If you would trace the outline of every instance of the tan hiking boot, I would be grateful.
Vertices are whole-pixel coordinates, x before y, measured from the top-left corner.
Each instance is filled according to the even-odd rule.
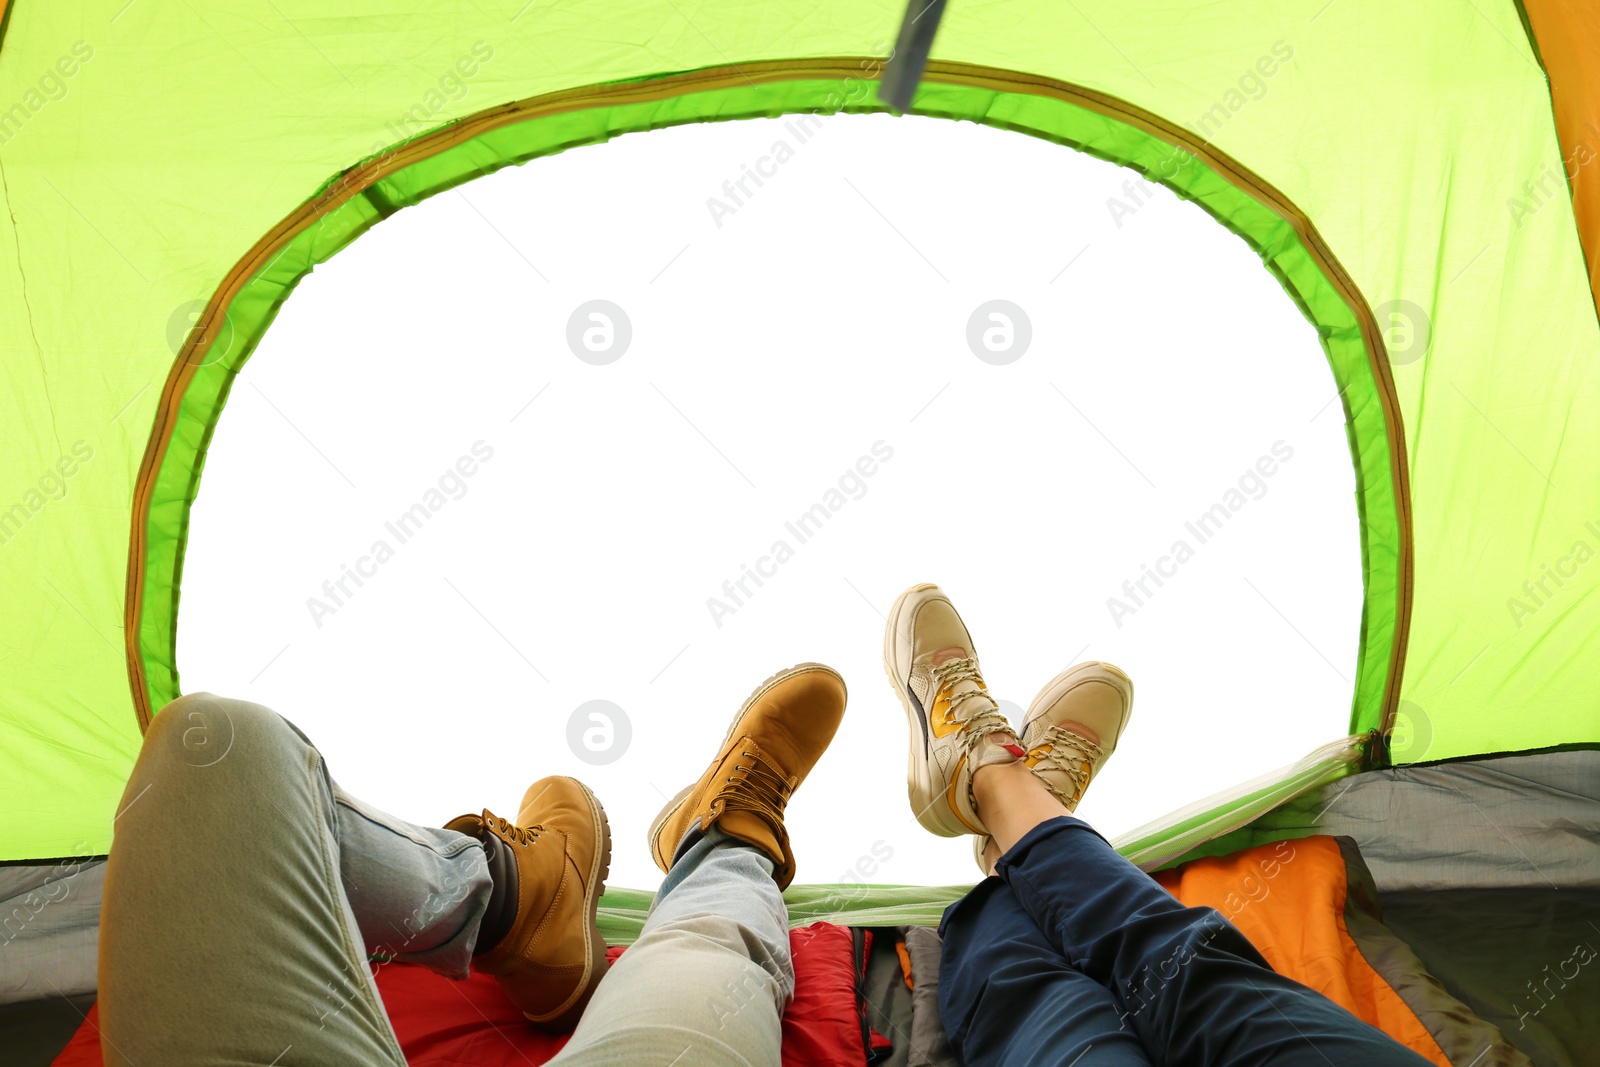
[[[884,668],[905,710],[911,728],[908,788],[911,805],[919,822],[933,833],[949,837],[986,833],[971,790],[971,775],[983,765],[1015,761],[1017,738],[982,679],[972,638],[952,603],[937,585],[922,583],[901,594],[891,609],[885,632]]]
[[[677,846],[692,826],[707,832],[713,825],[764,852],[775,864],[774,877],[781,890],[792,882],[796,866],[784,822],[785,805],[832,740],[846,707],[846,686],[840,674],[821,664],[807,663],[785,670],[767,680],[745,701],[706,772],[666,804],[649,829],[652,857],[663,872],[670,870]]]
[[[526,791],[515,824],[484,810],[481,815],[461,815],[445,827],[484,840],[489,847],[508,850],[513,859],[515,914],[507,933],[493,946],[480,946],[471,963],[475,970],[495,975],[508,996],[530,1022],[554,1033],[566,1032],[573,1027],[607,968],[605,946],[594,920],[609,869],[611,832],[603,810],[593,792],[575,779],[557,776],[538,780]]]

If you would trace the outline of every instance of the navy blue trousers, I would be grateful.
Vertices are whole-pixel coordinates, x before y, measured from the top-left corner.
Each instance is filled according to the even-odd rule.
[[[1428,1061],[1315,991],[1275,972],[1234,925],[1212,908],[1185,906],[1119,854],[1087,824],[1067,815],[1037,826],[999,860],[996,876],[987,878],[943,914],[939,1001],[952,1046],[967,1067],[1125,1067],[1252,1067],[1270,1064],[1276,1067],[1423,1067]]]

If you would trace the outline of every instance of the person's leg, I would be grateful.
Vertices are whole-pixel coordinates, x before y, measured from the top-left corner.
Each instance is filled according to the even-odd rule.
[[[707,1065],[714,1067],[777,1067],[781,1058],[781,1012],[794,988],[783,892],[794,876],[795,862],[783,820],[787,802],[831,742],[846,705],[845,683],[836,672],[819,664],[804,664],[773,676],[745,701],[705,774],[666,804],[649,832],[652,856],[666,874],[641,937],[608,973],[569,1043],[555,1062],[560,1067]]]
[[[549,1029],[568,1030],[605,966],[594,914],[609,859],[609,831],[598,802],[582,783],[560,777],[542,779],[527,790],[515,824],[484,811],[436,829],[412,824],[363,803],[334,784],[318,751],[293,724],[260,705],[197,693],[176,700],[153,719],[125,795],[108,870],[101,933],[101,1008],[107,1055],[139,1061],[132,1048],[160,1048],[163,1062],[227,1058],[254,1064],[254,1042],[285,1040],[258,1060],[267,1064],[289,1047],[350,1063],[402,1062],[367,963],[369,953],[423,965],[454,979],[473,969],[493,973],[530,1021]]]
[[[658,892],[638,941],[625,951],[598,988],[572,1038],[553,1063],[565,1067],[581,1064],[777,1065],[781,1040],[780,1013],[793,991],[786,908],[773,877],[774,862],[758,850],[714,828],[708,834],[690,833]]]
[[[419,826],[385,813],[333,784],[339,846],[341,882],[362,935],[366,955],[421,965],[453,979],[466,979],[492,885],[481,841],[453,830]]]
[[[1078,1067],[1149,1067],[1150,1061],[1137,1035],[1123,1021],[1120,1007],[1106,986],[1074,969],[1045,939],[1004,880],[989,877],[946,911],[940,926],[942,944],[939,974],[939,1008],[952,1046],[966,1067],[1027,1067],[1050,1064]]]
[[[1411,1067],[1429,1062],[1311,989],[1273,971],[1242,933],[1212,908],[1188,908],[1113,849],[1090,825],[1069,814],[1036,777],[1018,764],[980,769],[972,782],[978,808],[1003,852],[995,867],[1044,938],[1076,969],[1110,990],[1119,1003],[1119,1015],[1157,1062],[1236,1067],[1347,1064]]]
[[[1117,1003],[1106,986],[1078,972],[1050,944],[1004,882],[991,876],[945,913],[941,926],[940,1011],[953,1046],[970,1067],[1035,1064],[1147,1065],[1149,1061],[1135,1034],[1123,1026]],[[987,871],[983,847],[991,830],[973,787],[989,768],[1039,764],[1051,741],[1041,730],[1037,753],[1025,748],[986,687],[971,635],[946,594],[934,584],[919,584],[901,594],[889,612],[884,640],[886,673],[903,705],[910,728],[909,800],[920,824],[942,837],[975,834],[980,865]],[[1052,685],[1046,692],[1050,709],[1060,704],[1070,688],[1080,703],[1089,690],[1079,686],[1063,688]]]
[[[340,882],[341,852],[334,789],[318,751],[276,713],[258,705],[193,693],[172,703],[152,719],[121,804],[107,866],[99,946],[99,1014],[106,1064],[328,1063],[405,1064],[368,968],[361,932]]]
[[[569,1032],[605,971],[605,947],[594,920],[610,858],[609,826],[597,797],[581,782],[562,775],[536,780],[523,795],[514,823],[486,810],[452,819],[444,829],[418,826],[381,811],[333,785],[342,883],[368,954],[424,966],[453,979],[465,979],[472,970],[495,975],[508,997],[532,1023],[555,1033]]]
[[[1274,973],[1238,930],[1211,909],[1187,909],[1120,856],[1086,824],[1068,815],[1119,740],[1131,709],[1132,685],[1123,673],[1105,664],[1087,664],[1065,670],[1038,695],[1028,713],[1019,743],[983,682],[970,634],[949,599],[936,585],[922,584],[903,592],[890,612],[885,638],[885,666],[911,724],[910,798],[919,822],[938,835],[992,835],[1000,855],[994,867],[1034,926],[1034,936],[1055,950],[1065,965],[1107,989],[1153,1061],[1196,1065],[1353,1062],[1408,1066],[1426,1061],[1306,987]],[[1020,1023],[1030,1028],[1051,1025],[1050,1013],[1036,1006]],[[967,962],[981,976],[988,964],[980,945]]]
[[[1019,747],[1027,752],[1022,762],[1066,811],[1074,812],[1089,784],[1114,752],[1131,715],[1134,691],[1131,679],[1113,664],[1089,660],[1062,671],[1036,694],[1024,716]],[[980,868],[990,875],[1001,850],[992,837],[983,836],[974,845]],[[985,821],[997,817],[991,811]]]

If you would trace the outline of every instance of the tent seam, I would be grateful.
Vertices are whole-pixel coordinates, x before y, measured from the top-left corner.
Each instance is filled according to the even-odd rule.
[[[125,632],[130,680],[141,730],[155,710],[143,653],[144,582],[149,560],[151,498],[192,382],[217,332],[212,329],[252,279],[258,277],[312,222],[360,198],[381,218],[397,209],[377,184],[418,164],[505,127],[565,113],[633,103],[659,102],[752,80],[752,70],[767,84],[789,80],[818,80],[857,76],[871,57],[836,57],[811,60],[785,60],[734,68],[714,67],[686,74],[571,89],[501,105],[461,119],[362,160],[338,174],[265,234],[225,277],[169,371],[135,487],[125,607]],[[1395,529],[1395,603],[1382,691],[1376,710],[1379,729],[1392,728],[1411,610],[1411,521],[1403,426],[1381,339],[1365,298],[1311,222],[1285,195],[1235,160],[1166,119],[1111,96],[1052,79],[960,63],[930,63],[926,83],[1053,99],[1111,120],[1161,142],[1193,150],[1213,173],[1283,221],[1286,237],[1297,243],[1354,318],[1382,410]],[[188,516],[186,507],[177,532],[170,596],[169,655],[175,643],[179,583]],[[202,456],[233,379],[249,354],[248,346],[229,369],[201,438]],[[1366,635],[1384,620],[1372,617],[1370,598],[1363,593],[1362,659],[1368,654]],[[1362,548],[1364,585],[1371,584],[1370,537],[1363,517]],[[1205,200],[1185,194],[1259,252],[1258,243],[1209,209]],[[1359,661],[1351,733],[1360,732],[1362,670]],[[192,503],[198,471],[191,470],[184,502]],[[1262,260],[1281,285],[1287,280],[1273,259]],[[1307,309],[1297,292],[1284,286],[1304,313]],[[1359,453],[1354,456],[1359,485],[1364,479]],[[1358,493],[1360,513],[1365,517],[1366,495]],[[990,125],[1016,127],[1001,120],[987,119]],[[166,664],[176,686],[176,663]],[[1318,329],[1325,346],[1329,331]]]

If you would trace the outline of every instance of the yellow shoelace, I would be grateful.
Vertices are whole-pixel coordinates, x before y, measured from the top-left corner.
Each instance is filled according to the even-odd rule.
[[[492,823],[494,828],[500,835],[514,840],[522,844],[531,844],[547,828],[540,824],[536,824],[526,827],[519,826],[506,819],[485,811],[484,823]]]
[[[771,823],[776,832],[782,832],[781,820],[792,789],[790,781],[770,766],[764,755],[758,752],[740,749],[740,759],[712,800],[724,799],[724,810],[736,809],[752,811]]]

